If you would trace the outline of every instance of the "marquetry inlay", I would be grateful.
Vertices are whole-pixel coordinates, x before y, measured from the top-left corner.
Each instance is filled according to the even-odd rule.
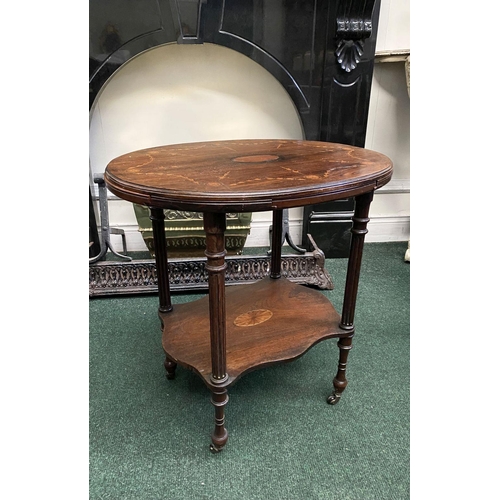
[[[273,315],[272,311],[265,309],[258,309],[249,311],[238,316],[234,321],[234,325],[241,327],[249,327],[257,325],[263,323],[271,318]]]
[[[232,160],[233,161],[241,163],[260,163],[278,160],[280,157],[277,155],[249,155],[247,156],[243,156],[237,157]]]

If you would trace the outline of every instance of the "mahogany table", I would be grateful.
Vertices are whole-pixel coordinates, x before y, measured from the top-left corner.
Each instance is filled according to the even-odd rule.
[[[145,149],[120,156],[109,163],[104,176],[108,189],[121,198],[150,207],[153,228],[159,295],[159,314],[162,330],[162,343],[166,356],[165,366],[168,378],[174,378],[177,364],[193,370],[202,378],[211,392],[211,401],[215,408],[215,425],[210,444],[212,452],[220,451],[227,442],[228,435],[224,421],[224,408],[228,401],[227,390],[239,377],[253,369],[297,358],[322,339],[338,338],[339,362],[328,403],[336,404],[347,385],[346,373],[347,359],[354,333],[354,315],[364,240],[367,229],[369,207],[375,190],[388,182],[392,174],[392,161],[382,154],[362,148],[326,142],[286,140],[233,140],[172,145]],[[328,299],[319,291],[281,278],[281,245],[283,209],[339,199],[355,196],[355,208],[342,314],[338,313]],[[164,223],[164,209],[204,212],[209,295],[191,303],[172,306],[170,293]],[[224,235],[227,212],[271,211],[273,215],[272,248],[269,276],[256,283],[225,288],[225,260]]]

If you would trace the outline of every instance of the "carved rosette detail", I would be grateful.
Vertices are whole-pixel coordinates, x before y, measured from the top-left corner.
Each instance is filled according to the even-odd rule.
[[[356,68],[361,59],[364,49],[364,42],[361,40],[341,40],[338,44],[335,53],[336,54],[338,63],[341,65],[342,69],[349,73]]]
[[[335,52],[338,62],[343,70],[349,73],[355,69],[361,60],[364,50],[364,41],[368,39],[372,33],[372,22],[375,0],[344,0],[340,0],[338,7],[338,12],[343,12],[336,20],[336,47]]]

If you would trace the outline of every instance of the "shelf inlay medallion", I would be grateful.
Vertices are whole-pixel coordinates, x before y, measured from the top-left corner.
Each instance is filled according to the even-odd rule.
[[[241,327],[249,327],[257,325],[263,323],[271,318],[273,315],[272,311],[265,309],[258,309],[249,311],[238,316],[234,321],[234,325]]]

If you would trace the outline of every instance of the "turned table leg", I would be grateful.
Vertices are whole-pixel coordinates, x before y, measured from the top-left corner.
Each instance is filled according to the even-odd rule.
[[[354,199],[356,203],[351,232],[352,234],[345,289],[343,307],[340,327],[346,331],[346,335],[338,340],[339,356],[338,370],[333,382],[334,390],[327,400],[328,404],[334,404],[338,402],[348,383],[346,378],[347,358],[352,345],[352,340],[354,333],[354,317],[360,272],[364,242],[365,236],[367,232],[368,217],[370,205],[373,198],[373,192],[369,192],[358,196]]]
[[[158,283],[159,299],[159,313],[164,313],[172,311],[172,306],[169,282],[168,261],[165,233],[165,228],[164,223],[165,217],[163,209],[151,208],[150,220],[152,221],[153,237],[155,252],[156,270]],[[167,378],[171,379],[175,378],[175,371],[177,364],[167,356],[164,363]],[[162,332],[164,325],[160,315],[161,326]]]
[[[283,220],[283,210],[273,210],[272,231],[271,254],[271,259],[270,278],[277,279],[281,277],[281,254],[282,242]]]
[[[211,358],[212,372],[210,379],[210,388],[212,395],[211,401],[215,408],[215,426],[212,436],[211,452],[219,452],[227,442],[228,434],[224,424],[224,408],[228,401],[227,389],[225,387],[228,377],[226,370],[226,320],[225,297],[225,273],[227,265],[225,261],[225,246],[224,233],[226,226],[226,218],[225,213],[204,213],[204,228],[206,235],[206,249],[205,254],[207,258],[206,269],[208,273],[209,297],[210,327]]]

